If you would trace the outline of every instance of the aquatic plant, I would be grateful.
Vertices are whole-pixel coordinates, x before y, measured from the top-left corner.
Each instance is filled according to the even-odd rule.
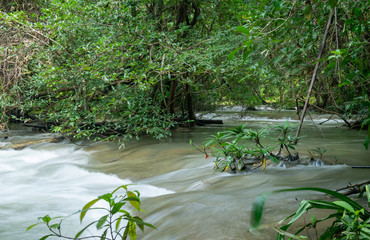
[[[224,131],[218,132],[200,146],[195,146],[191,141],[190,143],[199,151],[205,154],[207,159],[211,155],[215,157],[215,169],[218,171],[225,171],[229,170],[232,172],[242,171],[248,169],[248,165],[251,165],[253,169],[260,167],[266,168],[268,159],[275,163],[279,163],[280,160],[287,161],[293,161],[298,160],[299,156],[298,153],[294,154],[288,149],[295,150],[298,138],[293,137],[289,134],[293,126],[288,122],[283,123],[285,124],[266,127],[258,130],[248,129],[243,125],[228,129]],[[273,143],[269,145],[264,144],[263,141],[271,136],[274,132],[278,134]],[[283,150],[287,155],[283,157]],[[277,153],[272,152],[277,148]]]
[[[92,210],[96,211],[97,210],[107,213],[98,219],[91,222],[81,230],[73,237],[68,236],[63,234],[61,230],[62,222],[67,218],[58,216],[52,218],[48,215],[39,218],[39,222],[28,227],[27,231],[40,224],[44,224],[46,226],[50,233],[40,238],[39,240],[44,240],[50,237],[55,237],[67,239],[75,239],[73,240],[85,239],[116,240],[114,239],[126,240],[128,237],[132,240],[136,239],[137,226],[144,232],[144,226],[155,228],[154,226],[144,221],[138,216],[132,216],[130,212],[126,209],[127,203],[134,208],[134,211],[142,211],[140,197],[140,193],[137,191],[132,192],[127,189],[127,185],[123,185],[115,189],[113,192],[102,195],[84,205],[84,207],[79,211],[73,214],[80,214],[80,219],[81,223],[87,213]],[[103,231],[101,235],[97,236],[83,236],[82,234],[93,225],[95,225],[97,230]],[[92,207],[101,200],[107,203],[109,207]],[[124,194],[119,195],[115,195],[116,191],[124,189]]]

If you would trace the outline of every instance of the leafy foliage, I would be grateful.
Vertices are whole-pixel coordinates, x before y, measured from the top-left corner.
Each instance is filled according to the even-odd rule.
[[[332,224],[319,237],[319,239],[369,239],[370,235],[370,212],[356,202],[344,195],[327,189],[319,188],[297,188],[293,189],[287,189],[279,190],[261,195],[254,200],[251,216],[251,229],[256,230],[260,223],[264,206],[266,199],[270,194],[275,193],[295,191],[315,191],[325,193],[340,200],[336,201],[310,200],[302,200],[296,212],[285,219],[283,219],[289,222],[276,230],[278,233],[277,239],[285,239],[285,235],[291,239],[307,239],[307,237],[299,235],[304,229],[316,228],[319,223],[328,220]],[[312,215],[310,223],[306,223],[293,234],[287,232],[289,228],[293,224],[304,214],[311,209],[322,209],[334,211],[334,212],[321,219],[316,219],[316,217]],[[366,185],[366,193],[369,207],[370,205],[370,185]]]
[[[61,229],[64,217],[56,217],[52,218],[48,215],[39,218],[40,222],[32,225],[27,228],[28,231],[37,225],[44,224],[50,232],[50,234],[41,237],[40,240],[46,239],[50,237],[55,237],[69,239],[75,239],[75,240],[88,238],[105,240],[126,239],[136,239],[137,226],[143,231],[145,226],[155,228],[154,226],[144,221],[138,216],[133,216],[128,210],[128,203],[136,211],[141,211],[140,193],[136,191],[134,192],[128,190],[127,185],[123,185],[114,190],[113,192],[102,195],[84,205],[83,209],[74,214],[80,214],[80,219],[81,223],[89,211],[101,211],[106,213],[98,219],[91,222],[78,232],[73,238],[63,234]],[[99,236],[84,236],[83,233],[93,225],[95,225],[97,230],[101,230],[102,234]],[[92,207],[101,200],[107,204],[107,207]],[[125,191],[123,195],[115,195],[116,192],[123,189]]]
[[[150,134],[157,138],[168,136],[176,121],[191,120],[196,122],[195,112],[199,110],[213,110],[217,105],[230,104],[249,106],[263,103],[274,104],[284,108],[296,106],[298,110],[308,88],[307,83],[311,77],[316,61],[320,63],[319,75],[313,89],[311,104],[319,110],[336,114],[348,122],[359,121],[364,129],[368,125],[369,107],[368,95],[369,89],[369,56],[368,5],[366,1],[294,1],[284,0],[242,1],[200,0],[178,1],[168,0],[108,1],[74,0],[66,1],[48,0],[26,1],[0,1],[0,35],[5,37],[0,40],[1,55],[0,78],[2,89],[0,98],[1,124],[5,125],[10,120],[41,122],[56,131],[75,137],[91,137],[99,139],[115,139],[120,136],[125,140],[145,134]],[[323,33],[330,13],[334,15],[324,53],[321,59],[316,59]],[[14,78],[9,79],[10,72]]]
[[[298,159],[298,154],[292,154],[289,149],[295,150],[295,146],[297,145],[297,139],[289,134],[292,129],[292,125],[286,122],[284,124],[272,126],[258,130],[246,129],[245,126],[240,126],[220,132],[213,136],[201,146],[195,148],[206,155],[207,159],[209,155],[215,156],[215,169],[222,171],[226,171],[230,168],[231,172],[246,170],[248,165],[254,164],[254,168],[263,167],[264,171],[268,158],[277,164],[281,160],[294,161]],[[276,140],[276,142],[269,145],[263,145],[262,141],[266,139],[271,130],[278,133]],[[288,156],[281,156],[283,155],[282,151],[284,148]],[[274,148],[278,148],[278,153],[273,153]]]

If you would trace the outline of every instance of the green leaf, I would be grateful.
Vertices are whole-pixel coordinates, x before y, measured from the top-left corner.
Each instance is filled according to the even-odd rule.
[[[136,224],[133,222],[129,221],[128,226],[128,234],[131,240],[135,240],[136,238]]]
[[[80,221],[81,223],[86,214],[89,209],[92,206],[97,202],[101,200],[102,199],[97,198],[99,199],[95,199],[86,204],[82,209],[80,216]]]
[[[28,231],[40,223],[35,223],[37,224],[34,224],[30,226],[25,230]]]
[[[335,8],[337,4],[338,0],[329,0],[329,4],[331,8]]]
[[[343,201],[334,201],[333,203],[341,207],[342,207],[347,210],[351,212],[352,213],[356,212],[355,211],[351,205]]]
[[[118,187],[110,194],[113,194],[117,191],[122,188],[126,190],[127,192],[127,186],[129,185],[123,185]]]
[[[269,158],[271,160],[275,163],[278,164],[279,163],[279,159],[272,155],[270,155]]]
[[[133,207],[138,210],[140,210],[140,200],[136,195],[134,192],[128,191],[127,192],[127,196],[129,197],[124,200],[128,200]]]
[[[112,194],[113,193],[109,193],[102,195],[97,198],[100,199],[104,200],[109,203],[111,202]]]
[[[243,26],[238,26],[237,28],[236,26],[236,31],[237,31],[246,35],[249,36],[250,32],[250,29],[246,28]]]
[[[294,222],[303,214],[309,209],[311,208],[311,204],[308,201],[304,200],[303,202],[302,200],[297,211],[293,218],[290,220],[288,224],[290,224]]]
[[[289,148],[293,150],[296,150],[294,146],[290,145],[288,145]]]
[[[53,234],[48,234],[50,235],[46,235],[39,239],[40,240],[44,240],[51,236],[56,236]]]
[[[41,218],[43,222],[48,223],[52,220],[51,219],[49,215],[47,215]]]
[[[115,203],[111,211],[112,216],[113,215],[119,211],[122,207],[123,206],[127,203],[125,202],[117,202],[119,203]]]
[[[285,231],[281,229],[274,228],[274,230],[281,234],[282,235],[298,240],[304,240],[309,238],[305,236],[298,236]]]
[[[100,240],[106,240],[106,236],[108,231],[108,227],[103,233],[100,238]]]
[[[118,231],[121,221],[123,217],[123,215],[120,216],[116,219],[115,230]]]
[[[156,229],[156,227],[151,224],[148,223],[143,221],[141,218],[137,216],[133,217],[128,216],[124,219],[131,221],[132,221],[138,224],[139,226],[142,230],[143,232],[144,230],[144,225],[150,227],[154,229]],[[142,225],[142,229],[140,226],[140,225]]]
[[[109,215],[106,215],[102,217],[98,220],[97,225],[97,229],[101,229],[106,222]]]
[[[94,221],[90,223],[76,234],[74,238],[74,240],[77,240],[82,233],[89,227],[97,222],[98,221]]]
[[[229,56],[229,60],[231,60],[235,58],[235,54],[242,49],[240,48],[236,48],[238,49],[234,49],[234,50],[230,52]]]
[[[370,230],[369,226],[367,227],[362,227],[360,231],[360,235],[364,237],[363,239],[370,239]]]
[[[369,136],[367,136],[364,141],[363,144],[364,145],[366,150],[368,150],[369,142]]]
[[[251,231],[253,231],[257,229],[260,223],[262,216],[264,205],[267,198],[271,193],[266,193],[259,196],[257,196],[253,203],[252,207],[251,216],[251,221],[250,225],[251,227]]]

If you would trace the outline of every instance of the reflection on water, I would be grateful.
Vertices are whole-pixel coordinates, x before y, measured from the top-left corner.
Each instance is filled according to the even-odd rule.
[[[268,227],[259,235],[249,233],[249,216],[252,202],[259,194],[276,189],[308,186],[334,189],[367,179],[369,175],[369,169],[352,169],[349,165],[368,165],[368,155],[361,143],[363,138],[359,133],[342,127],[340,123],[330,122],[323,126],[316,125],[317,119],[323,119],[318,115],[315,121],[308,123],[303,129],[302,134],[307,136],[301,140],[299,150],[306,153],[314,148],[320,147],[329,149],[324,157],[333,162],[337,160],[338,165],[312,166],[297,166],[285,169],[280,167],[269,166],[265,171],[258,170],[252,173],[233,175],[226,173],[213,173],[212,160],[206,159],[189,145],[190,138],[196,143],[201,143],[211,134],[237,124],[244,124],[252,128],[258,128],[276,122],[283,122],[290,118],[292,113],[283,113],[279,115],[275,112],[269,113],[263,112],[256,116],[243,117],[240,122],[226,121],[224,126],[218,125],[187,129],[177,129],[171,138],[159,141],[145,138],[138,142],[128,143],[125,149],[119,149],[116,143],[84,143],[78,145],[67,142],[59,143],[43,143],[21,150],[0,150],[0,239],[10,239],[14,240],[35,239],[43,234],[39,227],[25,233],[27,226],[35,222],[38,217],[49,213],[53,216],[70,214],[81,208],[86,202],[123,184],[134,183],[131,187],[140,191],[143,197],[144,219],[156,226],[158,230],[146,229],[145,233],[139,235],[139,239],[271,239],[274,234],[270,227],[288,214],[294,211],[301,199],[308,198],[317,198],[322,195],[311,192],[287,193],[274,195],[268,200],[263,224]],[[32,140],[50,137],[50,135],[38,134],[26,131],[14,131],[10,139],[1,139],[0,146]],[[78,219],[72,219],[67,225],[68,233],[79,230]]]

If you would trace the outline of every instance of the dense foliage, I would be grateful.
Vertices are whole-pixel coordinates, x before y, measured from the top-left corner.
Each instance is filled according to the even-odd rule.
[[[276,0],[272,1],[170,0],[122,0],[118,1],[100,0],[13,0],[0,2],[0,78],[1,90],[0,95],[1,127],[5,128],[9,120],[41,122],[56,131],[68,134],[75,137],[114,138],[121,136],[127,139],[147,133],[159,138],[169,135],[170,129],[180,121],[192,120],[196,124],[196,111],[213,109],[220,104],[236,104],[248,106],[264,103],[274,104],[281,107],[299,107],[304,99],[316,62],[320,64],[310,104],[320,110],[339,115],[351,126],[353,120],[367,125],[369,118],[369,60],[368,1],[309,0],[301,1]],[[318,59],[323,34],[328,27],[328,36],[322,56]]]

